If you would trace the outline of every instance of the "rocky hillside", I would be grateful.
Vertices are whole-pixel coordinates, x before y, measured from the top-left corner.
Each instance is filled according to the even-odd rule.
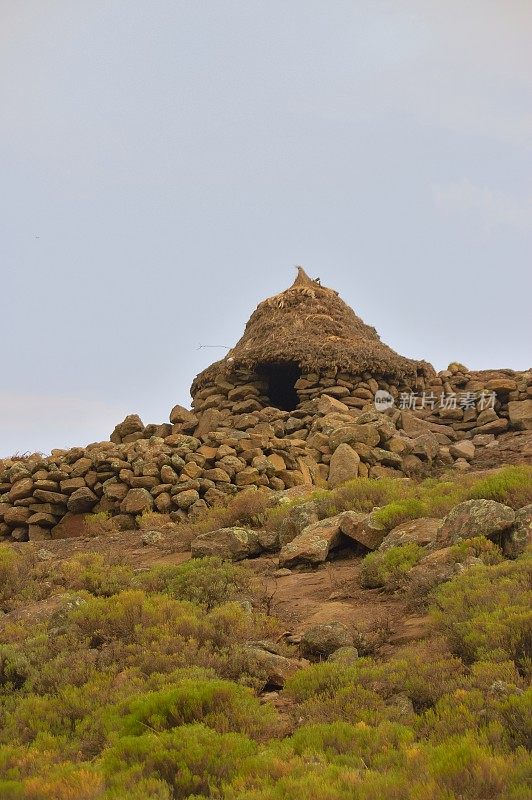
[[[0,797],[12,800],[160,800],[220,798],[224,800],[298,800],[303,797],[337,800],[476,800],[480,798],[526,798],[529,791],[531,641],[530,542],[532,535],[532,473],[525,465],[481,472],[449,472],[442,478],[359,478],[335,488],[310,491],[297,487],[275,493],[243,492],[223,506],[215,506],[196,521],[177,522],[153,513],[141,530],[117,531],[104,519],[89,537],[0,544]]]

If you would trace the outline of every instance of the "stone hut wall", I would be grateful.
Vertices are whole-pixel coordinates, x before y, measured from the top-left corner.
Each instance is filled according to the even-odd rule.
[[[303,484],[332,487],[351,477],[427,474],[445,468],[467,469],[469,465],[486,466],[525,458],[532,453],[532,373],[501,371],[471,372],[452,364],[450,369],[413,387],[388,384],[366,375],[352,376],[333,371],[301,375],[296,387],[301,402],[290,412],[270,406],[265,379],[250,372],[219,378],[195,394],[192,411],[176,405],[167,424],[145,426],[135,414],[118,424],[108,441],[68,450],[54,450],[51,455],[0,460],[0,536],[19,540],[67,536],[70,520],[84,514],[103,512],[112,515],[118,528],[135,528],[137,515],[152,511],[168,514],[176,522],[200,516],[208,507],[243,489],[279,491]],[[376,413],[372,399],[377,388],[388,390],[397,403],[384,413]],[[457,394],[456,408],[427,404],[426,397],[443,395]],[[400,408],[402,395],[420,398],[415,408]],[[480,393],[495,393],[493,407],[481,407]],[[461,405],[462,395],[474,396],[473,404]]]

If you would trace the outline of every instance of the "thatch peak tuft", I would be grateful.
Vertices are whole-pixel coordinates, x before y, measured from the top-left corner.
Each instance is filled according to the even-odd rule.
[[[312,280],[305,271],[303,267],[299,265],[296,265],[297,275],[290,289],[297,286],[311,286],[317,283],[313,280]]]

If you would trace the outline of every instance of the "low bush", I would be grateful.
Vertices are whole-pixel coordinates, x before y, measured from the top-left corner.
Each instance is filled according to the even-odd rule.
[[[93,553],[85,553],[59,564],[54,575],[55,580],[61,587],[77,590],[85,590],[94,595],[108,597],[121,591],[131,586],[134,578],[134,572],[132,568],[126,565],[116,564],[110,564],[101,554]]]
[[[152,569],[138,577],[137,584],[151,591],[163,591],[180,600],[187,600],[201,605],[209,611],[216,606],[239,598],[252,592],[256,583],[253,572],[247,566],[224,561],[220,557],[214,556],[200,559],[192,559],[177,566],[168,566]]]
[[[231,780],[237,773],[243,761],[257,752],[254,743],[242,734],[232,733],[219,733],[201,724],[194,724],[156,733],[147,732],[142,735],[121,737],[102,754],[102,768],[110,787],[122,788],[143,779],[147,780],[155,778],[163,781],[171,788],[171,797],[177,800],[194,796],[212,796],[220,791],[223,784]]]
[[[271,732],[277,715],[271,706],[262,706],[249,689],[231,682],[218,679],[212,680],[185,680],[176,685],[165,687],[155,692],[148,692],[135,699],[128,701],[116,710],[116,730],[125,735],[139,735],[148,730],[158,732],[198,721],[220,733],[235,731],[243,733],[253,738],[263,737],[267,732]]]
[[[477,660],[490,661],[513,661],[521,675],[529,674],[531,669],[532,635],[532,593],[530,586],[532,567],[532,556],[528,554],[516,560],[493,565],[472,567],[448,582],[441,585],[435,593],[432,613],[434,618],[444,631],[456,653],[468,662]]]
[[[366,555],[362,562],[361,571],[361,581],[363,586],[367,588],[377,588],[382,587],[389,591],[397,590],[408,571],[423,557],[424,549],[415,543],[411,543],[390,548],[384,551],[375,551]]]
[[[467,491],[467,499],[491,499],[505,504],[517,509],[532,502],[532,467],[524,465],[507,466],[481,479],[477,479]]]
[[[451,555],[457,563],[461,563],[470,558],[478,558],[485,564],[496,564],[500,563],[504,560],[502,552],[498,545],[483,536],[479,536],[466,539],[452,546],[451,551]]]

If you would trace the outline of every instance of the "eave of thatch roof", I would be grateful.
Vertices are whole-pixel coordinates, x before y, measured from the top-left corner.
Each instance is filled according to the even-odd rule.
[[[387,380],[415,380],[416,376],[435,373],[432,366],[426,362],[409,359],[398,354],[381,341],[375,329],[365,324],[334,290],[324,287],[312,280],[299,267],[298,276],[290,288],[260,303],[247,323],[243,336],[221,361],[215,363],[198,375],[192,386],[192,394],[218,375],[228,375],[239,370],[255,370],[259,365],[296,362],[304,373],[333,368],[353,374],[367,372]]]

